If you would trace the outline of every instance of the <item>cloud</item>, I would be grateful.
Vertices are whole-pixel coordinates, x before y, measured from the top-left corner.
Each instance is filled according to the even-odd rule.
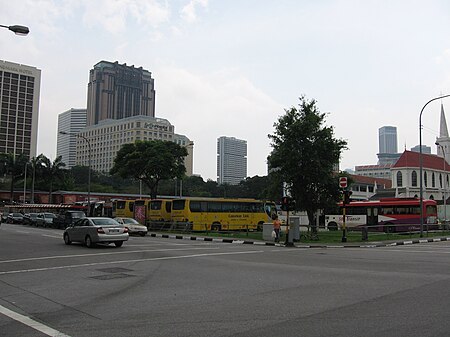
[[[202,6],[200,7],[207,8],[208,6],[208,0],[191,0],[190,2],[181,9],[181,18],[185,21],[189,23],[195,22],[197,19],[197,7]]]
[[[436,64],[440,65],[447,61],[450,61],[450,49],[445,49],[442,53],[434,58]]]
[[[168,119],[175,127],[175,133],[184,134],[194,142],[194,173],[199,174],[205,179],[216,179],[216,146],[217,138],[221,136],[228,136],[246,140],[248,148],[248,176],[267,174],[266,165],[266,158],[270,151],[268,134],[273,132],[273,124],[280,114],[284,112],[283,107],[255,86],[235,69],[225,69],[219,72],[204,74],[192,73],[184,69],[169,67],[164,67],[155,72],[155,78],[158,78],[158,91],[156,112],[158,117]]]
[[[154,0],[121,0],[117,1],[101,0],[92,1],[84,0],[84,7],[85,11],[83,17],[83,23],[88,26],[100,25],[104,29],[109,32],[115,34],[125,31],[129,22],[136,21],[138,24],[155,28],[169,20],[170,14],[167,2],[161,2]]]

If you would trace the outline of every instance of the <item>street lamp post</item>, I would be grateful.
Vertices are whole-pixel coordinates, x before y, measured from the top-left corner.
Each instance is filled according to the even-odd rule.
[[[420,184],[420,237],[423,237],[423,168],[422,147],[422,114],[426,106],[430,103],[436,100],[438,100],[446,97],[450,97],[450,95],[442,95],[429,100],[422,108],[419,117],[419,168],[420,180],[419,178]]]
[[[24,36],[28,34],[29,32],[29,28],[25,26],[17,25],[8,26],[4,25],[0,25],[0,27],[9,29],[9,30],[13,32],[17,35],[21,35]]]
[[[88,146],[88,190],[87,194],[88,208],[88,216],[92,215],[91,214],[90,196],[91,186],[91,146],[90,142],[88,138],[80,134],[76,133],[72,133],[63,131],[59,131],[60,134],[65,135],[70,135],[82,138],[85,140]]]
[[[444,226],[445,230],[447,228],[446,224],[447,224],[446,205],[446,179],[447,175],[446,168],[446,158],[444,148],[439,142],[434,143],[441,148],[443,154],[444,164],[444,175],[443,188],[444,186],[443,192],[443,196],[444,214]]]

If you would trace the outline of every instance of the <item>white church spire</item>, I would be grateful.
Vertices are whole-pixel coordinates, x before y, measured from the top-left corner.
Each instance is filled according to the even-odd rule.
[[[450,158],[450,139],[447,126],[446,119],[443,106],[441,102],[440,130],[440,132],[439,136],[436,140],[437,151],[437,155],[444,158],[448,161]]]
[[[447,138],[449,137],[447,125],[445,116],[444,109],[442,103],[441,102],[441,107],[440,126],[440,131],[439,138]]]

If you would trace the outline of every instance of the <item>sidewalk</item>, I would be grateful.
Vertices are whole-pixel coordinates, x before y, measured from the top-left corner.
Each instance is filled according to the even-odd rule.
[[[405,240],[396,240],[360,243],[345,243],[337,244],[339,243],[327,244],[306,244],[299,242],[295,242],[293,248],[372,248],[381,247],[398,246],[415,244],[450,241],[450,237],[437,237],[435,238],[425,238]],[[246,244],[261,245],[270,246],[285,247],[284,242],[277,243],[265,241],[237,239],[231,238],[215,238],[202,236],[174,234],[148,233],[148,236],[155,237],[172,239],[196,241],[215,242],[223,243]]]

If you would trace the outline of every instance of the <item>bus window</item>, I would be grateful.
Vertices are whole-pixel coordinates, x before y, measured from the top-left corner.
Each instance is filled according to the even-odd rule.
[[[220,202],[210,201],[212,202],[208,202],[208,212],[222,212],[222,204]]]
[[[185,208],[185,202],[187,201],[183,200],[174,200],[172,203],[172,210],[184,210]]]
[[[129,207],[129,211],[133,212],[134,210],[134,202],[133,201],[129,201],[128,205]]]
[[[159,210],[161,209],[162,201],[160,200],[152,200],[150,203],[150,209],[153,210]]]
[[[116,204],[116,209],[125,209],[126,201],[122,200],[117,200],[115,204]]]
[[[208,208],[207,202],[203,201],[191,201],[190,204],[190,211],[193,212],[206,212]]]

